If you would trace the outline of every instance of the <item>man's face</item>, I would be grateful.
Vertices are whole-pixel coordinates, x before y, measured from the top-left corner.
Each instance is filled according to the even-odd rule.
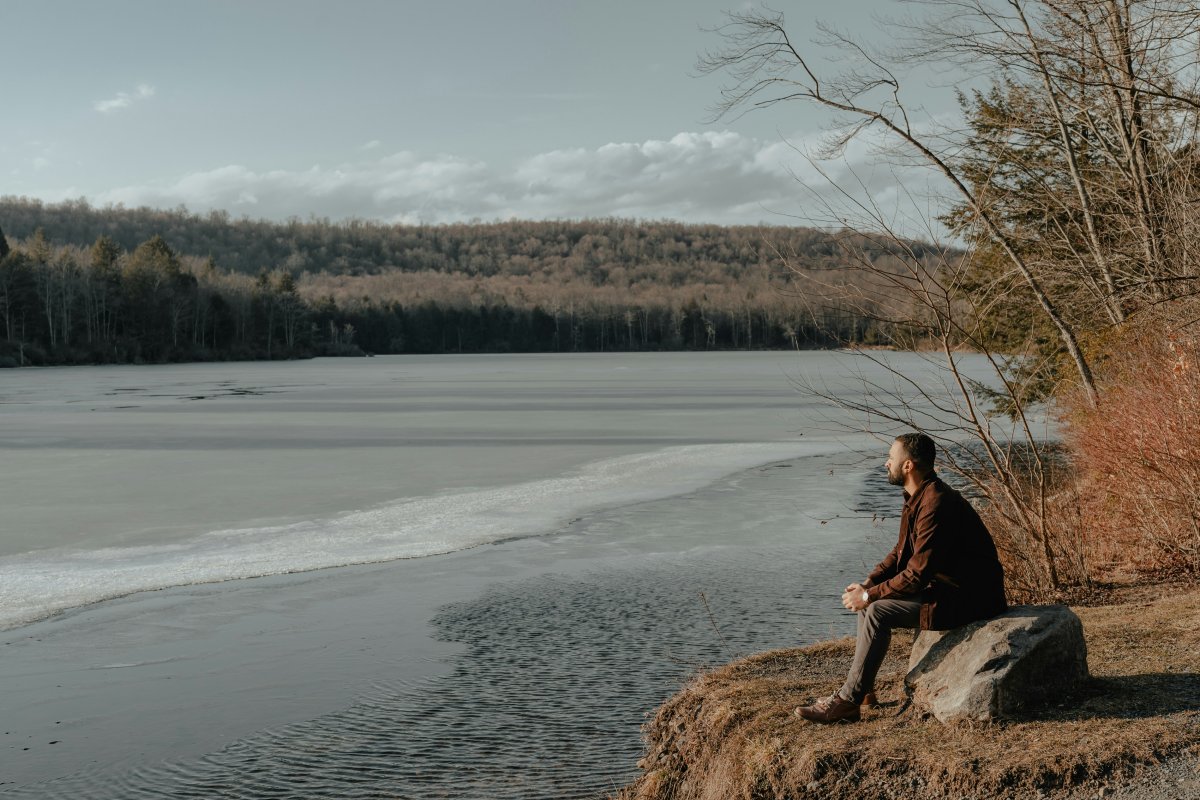
[[[886,466],[888,481],[891,485],[903,486],[905,482],[905,475],[903,471],[904,464],[909,461],[909,457],[902,444],[898,441],[894,441],[889,452],[889,457]]]

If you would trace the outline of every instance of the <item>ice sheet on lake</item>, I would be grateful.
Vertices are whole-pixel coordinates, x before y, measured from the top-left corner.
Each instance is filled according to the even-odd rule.
[[[506,539],[548,533],[584,512],[606,507],[622,506],[683,494],[750,467],[803,456],[837,452],[837,445],[795,442],[700,445],[678,447],[597,461],[566,475],[504,486],[409,499],[329,518],[286,525],[214,531],[186,542],[86,550],[50,550],[0,560],[0,627],[13,627],[71,608],[140,591],[446,553]]]

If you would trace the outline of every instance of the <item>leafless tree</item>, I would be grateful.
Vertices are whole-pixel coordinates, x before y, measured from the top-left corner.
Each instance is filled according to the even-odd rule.
[[[899,40],[887,55],[820,24],[821,42],[797,45],[780,13],[767,9],[732,13],[718,32],[723,46],[700,59],[699,70],[727,77],[716,117],[795,104],[816,105],[839,113],[814,163],[843,154],[849,143],[871,131],[881,134],[895,160],[927,166],[947,188],[948,222],[967,250],[944,246],[932,260],[897,233],[882,210],[836,184],[849,211],[827,208],[830,221],[853,217],[896,257],[883,262],[846,241],[857,278],[804,272],[812,296],[837,297],[840,306],[881,322],[899,345],[931,344],[937,349],[951,397],[917,382],[880,353],[861,352],[894,379],[889,386],[865,379],[863,399],[838,402],[878,423],[921,428],[943,439],[953,464],[1011,527],[1010,557],[1029,565],[1030,584],[1053,587],[1088,578],[1075,526],[1057,509],[1064,487],[1055,478],[1041,434],[1030,421],[1030,379],[1046,349],[997,350],[995,322],[1010,308],[1013,276],[1058,342],[1090,407],[1101,401],[1089,354],[1081,341],[1196,279],[1194,266],[1181,270],[1171,253],[1193,246],[1195,235],[1172,214],[1187,191],[1194,191],[1197,91],[1195,3],[1152,0],[931,0],[911,5],[932,15],[892,26]],[[917,124],[904,98],[901,76],[914,62],[957,66],[966,121],[956,126]],[[980,353],[990,368],[990,392],[1002,396],[1010,416],[998,419],[981,403],[981,381],[963,370],[960,352]],[[839,66],[831,71],[818,53],[831,46]],[[1016,361],[1035,369],[1014,370]]]
[[[847,67],[825,75],[812,47],[797,45],[780,14],[767,9],[733,13],[719,31],[724,46],[700,59],[699,70],[728,77],[717,116],[800,102],[838,111],[843,124],[831,131],[824,153],[835,154],[870,128],[885,133],[903,157],[924,163],[944,180],[957,213],[958,233],[998,254],[1017,275],[1056,335],[1092,405],[1100,400],[1089,358],[1080,342],[1080,322],[1070,309],[1080,289],[1093,292],[1108,324],[1119,324],[1143,299],[1160,297],[1164,286],[1195,279],[1195,270],[1182,274],[1171,254],[1170,209],[1179,205],[1169,177],[1192,171],[1199,102],[1196,38],[1200,16],[1194,2],[1167,0],[929,0],[912,6],[930,12],[927,18],[894,25],[892,31],[907,34],[888,56],[830,28],[816,26]],[[964,105],[972,106],[968,81],[986,75],[1006,112],[980,142],[980,125],[935,129],[914,123],[899,76],[917,60],[951,65],[963,75]],[[976,94],[975,111],[986,97]]]

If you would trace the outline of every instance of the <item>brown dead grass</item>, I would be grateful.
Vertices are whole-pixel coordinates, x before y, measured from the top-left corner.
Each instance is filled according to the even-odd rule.
[[[897,636],[879,678],[883,708],[866,712],[861,723],[825,726],[802,722],[790,714],[796,705],[832,692],[840,684],[854,647],[851,639],[755,655],[701,675],[661,707],[648,725],[643,777],[617,795],[618,800],[743,800],[904,798],[910,800],[946,797],[1022,798],[1057,795],[1079,785],[1119,782],[1175,754],[1200,751],[1200,591],[1194,589],[1140,590],[1117,605],[1075,609],[1084,623],[1092,677],[1084,692],[1019,723],[950,726],[897,711],[911,638]]]

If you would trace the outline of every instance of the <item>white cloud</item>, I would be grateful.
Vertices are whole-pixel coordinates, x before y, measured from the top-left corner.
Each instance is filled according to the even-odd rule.
[[[155,88],[146,84],[139,84],[133,92],[118,92],[116,96],[108,99],[96,101],[92,106],[96,111],[107,114],[128,108],[136,102],[150,98],[155,94]]]
[[[257,216],[278,219],[314,215],[336,219],[355,217],[407,223],[431,223],[518,218],[538,219],[612,216],[726,224],[785,223],[813,224],[836,223],[838,216],[826,206],[839,202],[838,194],[802,154],[817,141],[799,138],[789,143],[759,140],[728,131],[680,133],[669,139],[610,143],[597,148],[570,148],[537,154],[505,167],[447,154],[427,156],[405,151],[330,167],[314,166],[306,170],[257,170],[241,164],[190,173],[168,183],[119,187],[92,197],[93,202],[172,207],[182,204],[196,211],[237,208]],[[829,179],[865,197],[894,203],[898,181],[914,186],[912,171],[899,177],[893,170],[872,166],[871,142],[853,143],[842,160],[823,165]]]
[[[370,150],[377,149],[381,144],[380,140],[374,139],[363,144],[360,149],[365,150]]]

